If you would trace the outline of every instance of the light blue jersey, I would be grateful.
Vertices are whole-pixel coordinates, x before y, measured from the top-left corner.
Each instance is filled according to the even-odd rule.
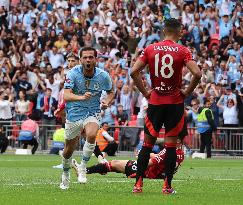
[[[101,69],[96,67],[94,75],[91,79],[84,76],[83,71],[82,65],[78,65],[73,68],[67,73],[66,80],[64,85],[64,89],[71,89],[75,95],[83,95],[87,92],[91,92],[92,95],[90,99],[86,100],[69,102],[66,103],[66,117],[68,121],[73,122],[86,119],[88,117],[100,112],[100,99],[102,90],[106,91],[110,91],[112,88],[112,81],[108,73]]]

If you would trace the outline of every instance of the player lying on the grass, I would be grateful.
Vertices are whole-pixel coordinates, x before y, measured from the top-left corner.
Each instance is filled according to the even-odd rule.
[[[111,160],[111,161],[104,163],[100,163],[90,167],[87,167],[86,172],[87,170],[87,174],[91,174],[96,173],[105,174],[108,172],[113,172],[126,174],[126,176],[130,178],[134,178],[136,177],[137,165],[137,161],[133,160]],[[145,172],[145,178],[154,179],[164,179],[165,173],[165,163],[166,149],[164,149],[157,154],[155,154],[151,153],[149,163],[147,168]],[[183,161],[184,159],[184,153],[180,147],[178,147],[176,151],[177,157],[176,163],[176,167],[174,173],[176,172]],[[72,162],[72,166],[76,172],[77,174],[77,169],[78,165],[75,159],[73,159]]]

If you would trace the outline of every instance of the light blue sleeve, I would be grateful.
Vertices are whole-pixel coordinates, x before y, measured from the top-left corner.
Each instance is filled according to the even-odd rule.
[[[74,88],[75,74],[74,70],[69,70],[71,71],[67,71],[69,72],[67,73],[64,85],[64,89],[73,89]]]

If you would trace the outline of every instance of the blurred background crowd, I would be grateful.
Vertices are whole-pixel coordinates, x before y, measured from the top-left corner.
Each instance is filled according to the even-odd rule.
[[[49,124],[57,124],[54,114],[60,99],[59,94],[63,87],[65,71],[67,67],[67,54],[72,53],[76,54],[84,46],[92,46],[98,50],[98,59],[97,66],[109,72],[115,87],[115,102],[108,109],[102,112],[103,122],[107,122],[111,125],[128,125],[130,120],[134,125],[143,125],[143,119],[146,112],[147,102],[134,86],[129,76],[131,68],[141,50],[150,44],[163,40],[162,28],[164,20],[170,18],[180,19],[183,25],[182,36],[180,43],[189,47],[197,63],[203,71],[203,76],[199,85],[193,94],[185,100],[190,126],[195,126],[197,109],[202,106],[205,99],[209,97],[215,121],[217,125],[243,126],[243,22],[242,1],[228,0],[95,0],[0,0],[0,121],[16,120],[21,121],[26,119],[33,110],[37,110],[44,123]],[[183,72],[183,87],[188,86],[191,78],[189,71],[185,68]],[[144,83],[149,86],[150,82],[147,70],[144,70]]]

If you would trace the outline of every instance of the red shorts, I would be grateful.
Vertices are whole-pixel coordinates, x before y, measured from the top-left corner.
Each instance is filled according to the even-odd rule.
[[[184,108],[184,104],[182,103],[180,104],[170,104],[154,105],[150,104],[148,105],[147,114],[145,118],[145,122],[144,131],[145,133],[154,137],[158,137],[160,131],[163,125],[165,128],[165,137],[173,137],[177,136],[180,138],[184,138],[187,134],[187,129],[185,115]]]

